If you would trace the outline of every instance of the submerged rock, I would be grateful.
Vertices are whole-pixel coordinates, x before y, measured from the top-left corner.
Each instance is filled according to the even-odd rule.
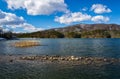
[[[10,61],[9,59],[9,62],[13,62],[12,58]]]

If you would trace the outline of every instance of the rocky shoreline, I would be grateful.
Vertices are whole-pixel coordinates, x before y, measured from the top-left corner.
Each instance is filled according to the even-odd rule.
[[[95,57],[83,57],[69,56],[62,56],[56,55],[52,56],[47,55],[43,56],[26,56],[20,57],[20,60],[26,60],[35,61],[36,60],[46,62],[44,61],[57,62],[76,62],[80,64],[116,64],[114,63],[120,64],[120,59],[113,58],[109,58]]]
[[[112,65],[116,64],[120,64],[120,58],[111,58],[97,57],[85,57],[71,56],[65,56],[53,55],[55,56],[51,55],[47,55],[33,56],[19,56],[10,55],[6,56],[0,56],[0,62],[6,62],[10,63],[19,62],[27,62],[25,63],[30,62],[34,62],[49,63],[57,63],[66,64],[81,65],[91,65],[100,66],[108,64]]]

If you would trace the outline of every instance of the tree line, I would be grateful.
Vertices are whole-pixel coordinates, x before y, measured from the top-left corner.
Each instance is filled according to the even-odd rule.
[[[14,36],[13,35],[11,31],[6,32],[2,32],[1,30],[0,34],[0,38],[10,39]]]
[[[53,30],[46,30],[48,31],[44,31],[29,33],[23,33],[15,34],[17,37],[22,38],[120,38],[120,31],[113,31],[99,30],[88,31],[74,32],[67,32],[63,33]]]

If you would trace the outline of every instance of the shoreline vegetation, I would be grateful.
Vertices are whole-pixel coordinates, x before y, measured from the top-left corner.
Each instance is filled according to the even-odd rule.
[[[10,55],[6,55],[4,56],[0,56],[0,61],[3,61],[1,60],[6,61],[13,63],[12,62],[24,61],[22,62],[26,61],[24,62],[29,61],[29,62],[32,61],[30,62],[35,61],[42,62],[46,63],[44,62],[48,63],[46,62],[52,63],[56,62],[61,63],[65,63],[63,64],[68,63],[73,64],[77,65],[75,64],[80,65],[95,65],[100,66],[108,64],[112,65],[116,64],[120,64],[120,59],[118,58],[111,58],[97,57],[84,57],[78,56],[80,57],[76,56],[67,56],[53,55],[47,55],[33,56],[18,56]]]
[[[36,46],[40,46],[40,43],[36,41],[28,40],[24,41],[15,42],[13,45],[12,43],[12,46],[17,47],[29,47]]]

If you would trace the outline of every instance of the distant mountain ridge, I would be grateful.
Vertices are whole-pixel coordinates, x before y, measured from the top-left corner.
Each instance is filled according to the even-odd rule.
[[[75,24],[77,25],[73,25],[61,28],[51,29],[52,30],[58,31],[61,32],[74,32],[87,31],[99,30],[103,30],[112,31],[110,30],[114,31],[112,30],[120,31],[120,25],[114,24]]]
[[[77,25],[66,26],[68,27],[56,28],[51,29],[40,31],[30,33],[26,33],[16,34],[18,37],[22,38],[26,37],[41,38],[120,38],[120,25],[114,24],[75,24]]]

